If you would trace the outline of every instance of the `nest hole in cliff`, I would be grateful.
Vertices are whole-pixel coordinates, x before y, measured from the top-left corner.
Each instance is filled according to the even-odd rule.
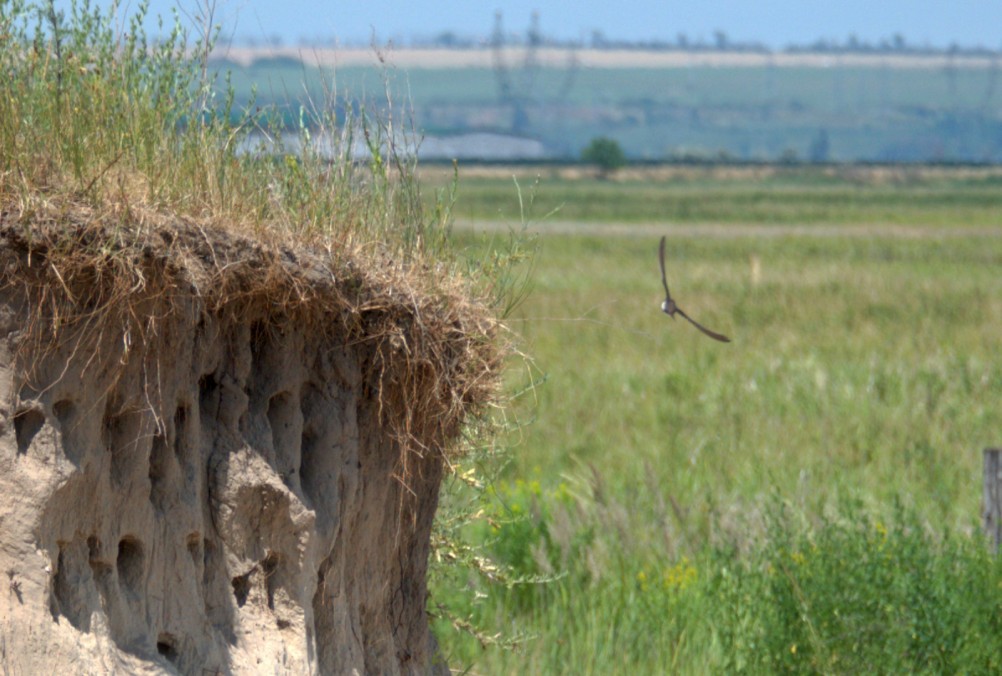
[[[126,536],[119,541],[116,567],[120,584],[129,592],[137,594],[141,587],[145,571],[144,552],[142,544],[136,537]]]
[[[178,658],[178,653],[176,647],[177,640],[173,635],[167,632],[161,632],[158,636],[156,643],[157,653],[172,663],[176,662]]]
[[[176,408],[173,420],[174,446],[175,457],[179,463],[184,463],[188,455],[187,429],[188,407],[182,404]]]
[[[214,373],[208,373],[201,376],[198,383],[199,400],[198,403],[203,415],[214,416],[217,410],[219,401],[219,385]]]
[[[251,579],[254,573],[257,572],[257,566],[255,566],[245,574],[233,577],[231,581],[234,597],[239,608],[243,607],[247,602],[251,589]]]
[[[13,419],[15,430],[15,434],[18,451],[20,455],[26,454],[32,442],[35,437],[45,424],[45,414],[36,408],[26,408],[16,412]]]

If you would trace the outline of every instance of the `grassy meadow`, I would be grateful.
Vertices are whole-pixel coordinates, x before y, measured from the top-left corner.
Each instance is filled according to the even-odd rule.
[[[467,542],[482,545],[508,574],[507,584],[455,570],[439,573],[434,594],[449,610],[437,623],[450,666],[478,673],[902,672],[907,671],[990,673],[1002,667],[1002,569],[988,553],[979,533],[982,448],[1002,443],[1002,278],[997,177],[944,172],[902,180],[791,172],[766,176],[709,175],[611,182],[546,177],[539,184],[533,214],[546,214],[557,200],[566,205],[548,221],[529,224],[539,234],[528,296],[508,320],[531,361],[511,365],[511,387],[537,380],[516,406],[520,423],[501,471],[474,466],[486,489],[478,499],[457,480],[446,497],[447,506],[470,500],[484,513],[466,531]],[[460,184],[456,213],[519,226],[519,211],[511,178],[474,178]],[[669,284],[680,305],[700,322],[733,338],[722,345],[659,312],[661,293],[656,252],[659,235],[666,234]],[[479,639],[447,627],[467,622],[478,630]],[[475,251],[482,239],[461,228],[460,237]],[[688,217],[671,206],[692,204]],[[651,205],[666,208],[660,220]]]
[[[484,168],[459,166],[462,182],[453,214],[458,221],[496,221],[520,223],[519,190],[526,205],[532,200],[530,218],[543,221],[543,229],[557,221],[590,224],[692,224],[834,226],[942,226],[954,229],[997,227],[1002,209],[1002,169],[901,166],[715,166],[667,165],[620,169],[610,180],[600,180],[588,167],[555,165],[538,167]],[[452,169],[427,164],[421,168],[421,178],[431,186],[442,187],[452,178]]]

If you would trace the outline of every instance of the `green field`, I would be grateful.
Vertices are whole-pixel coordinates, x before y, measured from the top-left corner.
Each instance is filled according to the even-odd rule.
[[[657,167],[622,170],[610,180],[579,178],[587,172],[571,167],[547,166],[492,170],[483,176],[460,181],[455,212],[457,220],[520,222],[519,187],[523,203],[534,195],[532,216],[538,219],[553,212],[548,221],[645,224],[820,225],[853,226],[958,226],[976,228],[999,225],[1002,212],[1002,169],[985,168],[968,170],[897,167],[869,168],[853,167],[821,168],[743,167],[727,168]],[[424,166],[421,174],[429,188],[441,189],[452,178],[451,168]]]
[[[503,586],[453,572],[438,581],[437,594],[484,633],[522,640],[514,651],[488,646],[438,625],[451,665],[482,673],[576,673],[941,671],[987,673],[1002,667],[1002,570],[978,539],[982,448],[1002,443],[1002,299],[1000,205],[994,178],[944,174],[891,184],[793,174],[768,178],[705,177],[662,184],[648,180],[603,182],[542,179],[535,207],[566,204],[556,217],[591,234],[547,234],[547,221],[531,226],[541,233],[528,297],[509,320],[531,362],[512,364],[513,387],[531,375],[546,379],[523,398],[508,465],[489,486],[483,504],[492,525],[472,526],[467,535],[517,574],[551,576],[551,583]],[[457,213],[480,217],[487,202],[503,222],[518,222],[510,182],[482,178],[461,185]],[[734,338],[725,346],[658,312],[661,295],[656,254],[659,234],[668,234],[668,279],[680,305],[701,322]],[[749,224],[777,224],[775,233],[742,234]],[[601,223],[637,224],[603,236]],[[685,216],[669,205],[692,204]],[[670,216],[656,220],[653,203]],[[453,505],[466,494],[453,488]],[[893,227],[913,225],[903,237]],[[471,588],[487,596],[471,601]]]
[[[340,106],[366,104],[370,110],[385,110],[386,92],[395,101],[398,114],[405,109],[420,134],[448,135],[473,131],[513,132],[541,140],[554,157],[577,159],[592,137],[603,136],[614,138],[633,159],[712,159],[721,155],[742,160],[775,160],[781,157],[830,160],[999,162],[1002,157],[1002,130],[995,70],[986,67],[910,68],[845,66],[834,59],[830,67],[579,68],[543,67],[528,73],[512,63],[512,94],[524,116],[516,121],[515,102],[500,100],[496,73],[490,68],[384,68],[350,66],[322,70],[289,58],[271,58],[243,67],[221,60],[216,67],[231,71],[238,102],[248,101],[255,87],[257,105],[277,105],[292,126],[299,122],[298,105],[306,95],[316,103],[329,100],[331,91],[341,98]],[[814,144],[822,133],[828,138],[824,152]]]

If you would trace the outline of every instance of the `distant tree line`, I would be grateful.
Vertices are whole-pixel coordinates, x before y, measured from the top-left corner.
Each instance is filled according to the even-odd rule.
[[[865,41],[852,34],[844,41],[820,39],[806,45],[791,45],[782,50],[788,53],[880,54],[933,55],[988,56],[998,55],[1000,50],[979,46],[962,46],[955,42],[945,48],[909,43],[902,34],[897,33],[889,38],[882,39],[875,43]]]
[[[504,36],[504,43],[509,46],[526,46],[581,49],[765,53],[882,54],[979,56],[992,56],[1002,53],[1002,49],[994,49],[979,45],[961,45],[955,42],[945,48],[909,42],[900,32],[872,43],[852,33],[844,39],[821,38],[805,44],[790,44],[780,49],[773,49],[761,42],[734,40],[723,30],[714,31],[711,39],[694,38],[681,31],[672,39],[628,40],[609,37],[601,30],[594,30],[587,39],[562,39],[546,35],[538,29],[538,15],[534,15],[533,28],[524,32],[509,31]],[[396,37],[393,42],[399,46],[456,49],[490,48],[497,35],[462,34],[452,30],[444,30],[431,36],[413,36],[403,41]],[[296,44],[301,47],[370,46],[371,40],[355,44],[330,36],[301,36]],[[285,45],[281,36],[273,34],[265,38],[251,35],[236,38],[236,42],[249,47],[280,47]]]

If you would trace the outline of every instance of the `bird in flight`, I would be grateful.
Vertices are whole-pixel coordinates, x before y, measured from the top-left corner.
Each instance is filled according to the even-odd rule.
[[[666,281],[665,264],[665,247],[666,239],[664,235],[660,240],[659,251],[659,259],[662,281],[666,295],[665,299],[661,306],[661,310],[673,318],[677,314],[681,315],[699,330],[711,338],[721,342],[730,342],[730,338],[706,328],[687,315],[675,302],[672,298]]]

